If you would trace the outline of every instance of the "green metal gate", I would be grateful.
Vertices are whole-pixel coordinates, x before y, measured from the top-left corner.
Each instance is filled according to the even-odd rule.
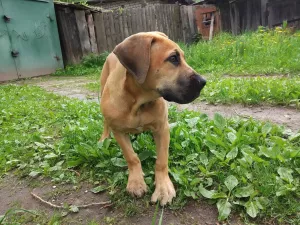
[[[49,74],[53,72],[58,68],[62,68],[63,64],[55,14],[53,0],[0,0],[0,81],[9,80],[40,75]]]

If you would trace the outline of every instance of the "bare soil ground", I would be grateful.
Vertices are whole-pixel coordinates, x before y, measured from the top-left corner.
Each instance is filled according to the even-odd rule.
[[[61,214],[65,210],[57,210],[38,200],[31,195],[31,191],[46,201],[58,205],[62,205],[65,203],[75,205],[79,205],[107,201],[109,200],[109,196],[105,193],[99,194],[94,194],[90,191],[92,187],[90,183],[81,183],[76,185],[56,184],[44,180],[34,181],[26,179],[19,179],[12,175],[8,175],[0,180],[0,215],[3,215],[8,209],[13,207],[31,210],[35,210],[45,218],[42,219],[28,214],[27,217],[21,217],[22,224],[37,224],[42,222],[41,220],[50,218],[55,214]],[[76,213],[70,213],[61,220],[62,224],[67,225],[87,224],[93,220],[99,224],[134,225],[150,225],[155,211],[156,205],[147,204],[141,200],[136,202],[139,205],[137,209],[133,209],[135,215],[126,215],[125,210],[113,205],[102,209],[101,206],[92,206],[88,208],[81,209]],[[163,225],[214,225],[218,224],[217,219],[217,211],[215,207],[202,202],[189,202],[183,209],[174,211],[167,208],[164,209],[163,220]],[[240,224],[237,219],[233,219],[233,224]],[[157,216],[160,217],[160,209]]]
[[[56,184],[50,181],[42,180],[19,179],[10,174],[0,179],[0,215],[5,213],[9,208],[14,207],[37,210],[45,216],[46,220],[63,211],[55,209],[39,201],[30,194],[32,191],[47,201],[61,206],[65,203],[78,205],[109,200],[108,193],[94,194],[90,191],[92,187],[91,184],[82,182],[76,185]],[[216,111],[227,117],[236,116],[252,117],[259,120],[268,120],[274,123],[285,125],[295,132],[300,129],[300,112],[294,109],[281,107],[262,106],[248,107],[241,105],[209,105],[202,102],[198,102],[190,104],[176,106],[180,109],[186,109],[198,111],[208,114],[211,118]],[[102,209],[98,206],[91,207],[84,209],[80,209],[78,213],[70,213],[62,219],[63,224],[87,224],[91,221],[95,221],[98,224],[126,224],[147,225],[151,224],[155,209],[155,205],[151,205],[147,200],[138,200],[139,207],[134,214],[129,216],[125,209],[119,208],[114,205]],[[98,93],[92,92],[84,88],[85,84],[96,81],[87,77],[53,77],[49,76],[13,82],[18,85],[36,85],[41,87],[48,91],[73,98],[91,101],[98,101]],[[171,210],[165,207],[163,221],[164,225],[194,224],[201,225],[217,225],[217,210],[215,206],[211,206],[206,201],[190,202],[181,210]],[[27,216],[29,217],[22,217],[24,224],[46,224],[37,217]],[[234,216],[231,220],[230,224],[244,224],[239,221],[238,216]]]

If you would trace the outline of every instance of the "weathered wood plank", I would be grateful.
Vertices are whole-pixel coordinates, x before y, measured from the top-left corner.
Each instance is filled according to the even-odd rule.
[[[115,45],[119,44],[122,40],[120,29],[119,13],[119,11],[115,10],[117,11],[115,11],[111,14],[113,14],[113,20],[114,28],[115,34],[114,32],[115,40]]]
[[[122,42],[125,38],[125,36],[124,27],[125,29],[123,17],[123,12],[122,10],[119,14],[119,19],[118,17],[119,21],[120,33],[120,39]]]
[[[149,16],[150,14],[149,21],[149,31],[155,31],[156,22],[155,15],[153,11],[153,6],[149,6],[148,9],[149,7]]]
[[[141,31],[145,31],[143,32],[147,31],[147,26],[146,11],[146,7],[143,7],[141,11],[142,19],[143,30]]]
[[[142,31],[143,29],[142,24],[142,20],[141,9],[136,9],[136,19],[137,29],[137,33]]]
[[[163,13],[161,9],[161,6],[156,6],[157,18],[158,19],[157,23],[158,27],[158,31],[164,32],[163,31],[163,20],[162,13]]]
[[[111,32],[112,45],[110,51],[112,51],[117,44],[118,43],[115,29],[114,20],[114,16],[113,12],[109,12],[108,15],[109,20],[109,24]]]
[[[103,19],[106,33],[107,45],[108,48],[107,49],[108,51],[112,51],[114,47],[114,45],[111,29],[110,18],[111,12],[107,12],[103,13]]]
[[[98,52],[101,53],[102,53],[108,50],[109,49],[107,40],[107,36],[106,31],[104,19],[104,13],[93,13],[94,22],[96,34],[96,39],[98,48]]]
[[[162,32],[163,32],[168,36],[170,36],[169,31],[167,26],[166,15],[167,17],[166,12],[166,8],[165,6],[167,5],[163,4],[161,7],[162,23]]]
[[[57,21],[59,30],[62,52],[63,57],[65,66],[66,65],[75,64],[79,63],[82,57],[82,51],[81,46],[77,44],[80,42],[78,29],[77,26],[74,11],[68,8],[60,8],[60,9],[56,11],[57,17]]]
[[[79,37],[80,43],[79,41],[82,51],[83,55],[87,55],[91,53],[91,46],[90,44],[88,30],[85,15],[85,11],[83,10],[74,10],[75,17],[78,31],[79,33]]]
[[[124,39],[128,37],[129,35],[128,20],[128,18],[127,11],[123,11],[122,15],[123,19],[124,33]]]
[[[187,7],[185,6],[181,6],[180,9],[180,13],[182,24],[182,29],[181,27],[183,37],[183,41],[186,43],[188,39],[188,25],[186,17],[187,17],[185,8]]]
[[[88,27],[89,34],[91,47],[91,52],[95,54],[99,53],[98,52],[98,48],[96,40],[95,28],[92,14],[87,14],[89,15],[86,15]]]
[[[137,17],[136,13],[136,9],[130,9],[131,13],[131,20],[132,30],[132,34],[138,33],[137,32],[137,23],[136,19]]]
[[[176,25],[177,23],[177,28],[178,40],[183,41],[182,25],[182,23],[180,11],[180,7],[178,4],[176,7],[176,12],[177,16],[176,18],[177,20]]]
[[[151,30],[150,26],[151,27],[150,23],[151,19],[150,15],[151,17],[150,12],[150,8],[151,7],[147,6],[145,8],[145,13],[146,27],[146,31],[151,31]]]
[[[187,7],[188,13],[187,11],[188,15],[188,18],[190,30],[191,31],[190,36],[194,36],[192,35],[196,34],[195,26],[194,15],[193,10],[193,6],[189,6]]]

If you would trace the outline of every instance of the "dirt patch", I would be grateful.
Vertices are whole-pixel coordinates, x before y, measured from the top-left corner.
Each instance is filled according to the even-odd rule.
[[[237,116],[248,117],[263,121],[267,121],[288,127],[293,131],[296,132],[300,130],[300,111],[298,110],[281,106],[276,107],[264,105],[262,106],[244,106],[239,104],[229,105],[214,105],[203,102],[194,102],[192,103],[183,105],[175,104],[178,109],[187,109],[197,111],[208,114],[211,119],[216,112],[217,112],[227,117]],[[90,91],[84,88],[84,85],[96,81],[88,77],[59,77],[48,76],[44,77],[40,77],[27,80],[19,81],[16,83],[21,85],[24,84],[36,85],[41,87],[48,91],[65,96],[78,99],[98,102],[98,93]],[[272,76],[284,77],[288,75],[273,75]]]
[[[94,92],[89,91],[83,87],[85,86],[83,85],[93,82],[95,82],[95,80],[89,77],[62,77],[46,76],[42,76],[44,77],[40,77],[24,80],[14,82],[18,85],[35,85],[40,87],[46,90],[54,93],[72,98],[76,98],[81,100],[85,100],[98,101],[98,94]]]
[[[99,194],[94,194],[90,191],[93,185],[84,182],[76,185],[56,184],[43,180],[33,180],[19,179],[12,175],[8,175],[0,181],[0,215],[4,214],[7,210],[13,207],[21,208],[29,210],[35,210],[44,216],[50,218],[55,214],[61,214],[65,210],[57,210],[39,201],[30,194],[32,191],[40,197],[47,201],[57,205],[69,204],[78,205],[87,204],[95,202],[100,202],[109,200],[109,196],[105,193]],[[131,216],[126,214],[125,210],[114,205],[101,209],[100,206],[94,206],[84,209],[80,209],[78,213],[70,213],[61,219],[62,224],[68,224],[72,225],[81,224],[87,224],[92,221],[102,224],[133,225],[149,225],[152,221],[156,206],[149,203],[145,204],[144,200],[136,200],[138,208],[136,214]],[[192,224],[199,225],[214,225],[218,224],[217,217],[218,213],[216,207],[207,204],[205,201],[199,202],[191,201],[183,209],[174,211],[167,208],[164,209],[163,220],[163,225],[188,225]],[[34,221],[27,220],[26,224],[35,224],[40,221],[36,217]],[[234,218],[231,224],[241,224],[238,220]],[[39,183],[38,187],[33,188],[31,183]],[[162,210],[160,207],[158,215],[158,219]],[[144,197],[148,198],[149,196]]]
[[[300,111],[295,109],[287,108],[283,107],[261,106],[255,106],[247,107],[239,104],[235,105],[213,105],[202,102],[196,102],[196,103],[181,105],[176,104],[178,109],[185,109],[197,111],[207,114],[211,119],[215,113],[219,113],[224,116],[227,117],[239,116],[246,117],[251,117],[258,120],[267,121],[278,124],[283,125],[289,128],[293,131],[296,132],[300,130]]]

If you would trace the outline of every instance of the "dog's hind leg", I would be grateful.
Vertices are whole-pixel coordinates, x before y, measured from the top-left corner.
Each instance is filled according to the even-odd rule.
[[[105,139],[110,137],[110,128],[104,120],[103,127],[103,132],[101,138],[100,137],[99,142],[106,140]]]

